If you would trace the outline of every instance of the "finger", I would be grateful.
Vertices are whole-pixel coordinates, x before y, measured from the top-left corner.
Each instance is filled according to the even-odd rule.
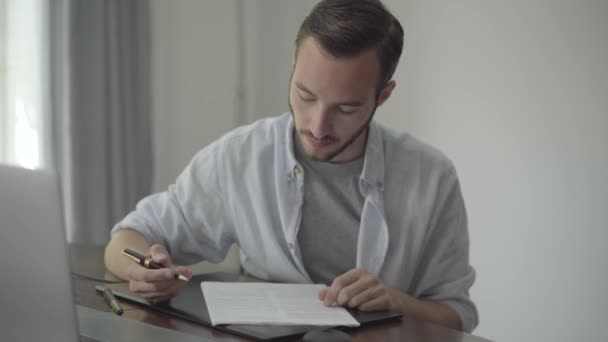
[[[147,269],[143,271],[143,281],[150,282],[156,282],[169,280],[174,279],[175,274],[174,273],[171,269]]]
[[[356,308],[363,304],[381,296],[384,292],[382,286],[373,286],[375,287],[370,287],[350,298],[347,305],[352,308]]]
[[[379,280],[373,275],[368,273],[361,276],[358,280],[351,284],[345,287],[339,292],[336,302],[339,305],[344,305],[348,303],[352,298],[365,291],[374,288],[379,284]]]
[[[170,280],[155,282],[151,283],[142,281],[135,281],[133,280],[129,282],[129,287],[130,291],[141,294],[141,293],[156,292],[160,292],[165,291],[169,289],[174,286],[177,280],[172,279]]]
[[[184,276],[188,279],[191,279],[192,277],[192,269],[189,267],[184,266],[180,266],[176,268],[175,268],[174,272],[177,274],[183,275]]]
[[[340,291],[345,287],[358,280],[360,276],[368,272],[364,269],[360,268],[356,268],[351,270],[336,278],[335,278],[327,292],[323,302],[327,306],[331,306],[336,300]]]
[[[168,252],[165,247],[159,244],[154,244],[156,245],[151,246],[149,250],[149,252],[151,256],[154,261],[163,265],[166,267],[170,267],[171,265],[171,260]]]
[[[364,311],[376,311],[389,310],[390,304],[387,296],[380,296],[362,304],[358,307],[359,310]]]
[[[154,290],[152,287],[144,288],[151,284],[139,284],[135,286],[141,286],[145,289],[148,291],[141,291],[137,293],[144,298],[153,298],[163,296],[170,296],[172,297],[177,295],[183,287],[184,283],[180,281],[173,280],[170,286],[165,288],[161,290]]]
[[[156,291],[140,293],[139,295],[150,300],[155,303],[168,300],[177,296],[182,288],[186,286],[186,283],[179,281],[175,281],[172,286],[162,291]]]
[[[329,288],[325,287],[327,288],[322,289],[318,294],[318,299],[322,301],[323,301]]]
[[[128,267],[127,274],[129,280],[143,281],[148,282],[153,282],[169,280],[174,278],[174,274],[172,270],[168,269],[147,269],[136,264],[133,264]]]

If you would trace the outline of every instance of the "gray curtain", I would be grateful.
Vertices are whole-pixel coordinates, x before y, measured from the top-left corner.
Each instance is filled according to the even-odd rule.
[[[150,13],[148,0],[58,0],[50,2],[49,12],[51,105],[52,133],[51,153],[53,166],[60,172],[68,239],[72,242],[102,244],[108,241],[111,227],[132,209],[138,200],[150,192],[152,177],[152,159],[149,70]]]

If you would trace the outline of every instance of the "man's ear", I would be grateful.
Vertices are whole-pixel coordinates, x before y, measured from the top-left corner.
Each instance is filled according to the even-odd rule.
[[[379,95],[378,100],[377,106],[380,106],[389,98],[396,86],[396,82],[395,80],[391,80],[384,86]]]

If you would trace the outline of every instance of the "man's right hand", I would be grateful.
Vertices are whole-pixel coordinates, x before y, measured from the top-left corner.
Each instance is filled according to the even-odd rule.
[[[175,278],[175,273],[180,274],[190,279],[192,275],[192,270],[188,267],[178,267],[174,269],[171,268],[171,261],[168,251],[162,246],[157,244],[150,247],[148,254],[154,261],[163,265],[168,268],[162,269],[148,269],[138,264],[132,263],[127,270],[127,279],[129,282],[129,290],[153,302],[160,302],[168,300],[176,296],[179,292],[187,283],[186,282]]]

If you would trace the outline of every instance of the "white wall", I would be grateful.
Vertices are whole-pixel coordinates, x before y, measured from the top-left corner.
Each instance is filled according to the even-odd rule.
[[[243,30],[245,78],[244,121],[248,122],[261,118],[280,114],[288,111],[288,95],[289,77],[291,72],[294,44],[299,25],[317,1],[311,0],[286,1],[282,0],[242,0],[244,25]]]
[[[152,103],[154,130],[154,187],[156,191],[165,190],[175,179],[196,152],[237,125],[237,103],[238,71],[236,67],[238,46],[237,47],[236,0],[224,1],[214,1],[180,0],[176,1],[152,0],[152,95]]]
[[[608,314],[608,249],[604,246],[608,238],[606,215],[608,202],[608,1],[423,1],[388,1],[405,26],[407,51],[396,77],[400,82],[396,95],[378,115],[382,120],[438,146],[454,160],[460,175],[470,217],[471,257],[479,276],[471,294],[479,307],[482,321],[475,334],[502,341],[596,341],[608,339],[604,325]]]

